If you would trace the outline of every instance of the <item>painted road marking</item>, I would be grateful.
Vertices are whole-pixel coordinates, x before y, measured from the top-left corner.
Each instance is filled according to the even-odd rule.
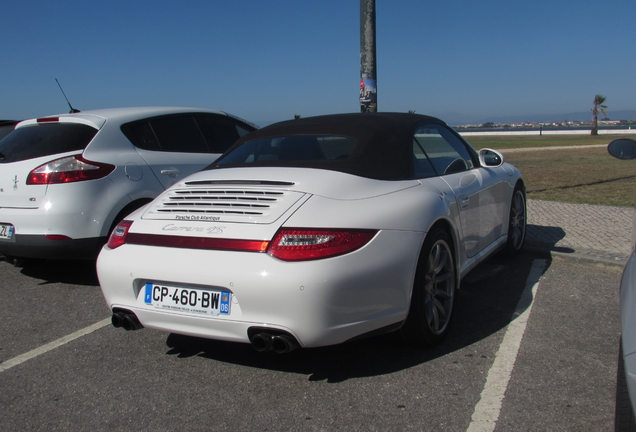
[[[545,270],[546,259],[536,259],[533,263],[523,292],[511,320],[487,377],[486,383],[471,419],[467,432],[490,432],[494,431],[499,417],[503,401],[531,311],[534,299],[539,286],[539,280]]]
[[[0,363],[0,372],[5,371],[24,362],[54,349],[81,337],[91,333],[111,323],[111,318],[107,318],[92,325],[68,335],[35,349],[8,360]]]

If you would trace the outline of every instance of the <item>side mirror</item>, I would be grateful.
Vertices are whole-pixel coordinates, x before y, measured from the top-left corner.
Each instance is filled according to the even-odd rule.
[[[636,159],[636,141],[629,139],[618,139],[611,142],[608,146],[608,150],[609,154],[619,159],[627,160]]]
[[[500,153],[494,150],[485,148],[479,151],[479,158],[481,166],[494,167],[498,167],[504,164],[504,156]]]

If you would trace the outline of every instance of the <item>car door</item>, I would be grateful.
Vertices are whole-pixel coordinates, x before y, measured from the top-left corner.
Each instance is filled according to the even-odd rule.
[[[460,217],[463,236],[462,240],[468,257],[473,257],[500,237],[503,229],[503,208],[504,202],[503,185],[498,174],[491,169],[480,167],[477,160],[472,156],[465,143],[452,132],[441,125],[428,125],[420,128],[416,131],[414,139],[414,151],[425,154],[436,173],[446,182],[453,192]]]

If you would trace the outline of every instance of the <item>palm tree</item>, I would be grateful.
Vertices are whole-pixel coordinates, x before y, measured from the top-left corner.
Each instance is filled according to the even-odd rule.
[[[598,135],[598,117],[599,111],[606,115],[606,111],[607,106],[602,104],[606,101],[606,97],[601,95],[596,95],[594,99],[594,108],[591,110],[593,114],[593,124],[591,132],[591,135]]]

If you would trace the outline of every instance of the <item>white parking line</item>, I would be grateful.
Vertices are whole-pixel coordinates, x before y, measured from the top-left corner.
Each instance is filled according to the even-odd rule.
[[[494,431],[499,417],[503,401],[526,327],[539,284],[539,280],[545,270],[546,260],[538,259],[533,262],[525,287],[498,351],[492,366],[488,374],[486,383],[471,419],[467,432],[490,432]]]
[[[35,349],[8,360],[0,363],[0,372],[5,371],[24,362],[47,352],[83,336],[91,333],[111,323],[111,319],[107,318],[92,325],[68,335]]]

